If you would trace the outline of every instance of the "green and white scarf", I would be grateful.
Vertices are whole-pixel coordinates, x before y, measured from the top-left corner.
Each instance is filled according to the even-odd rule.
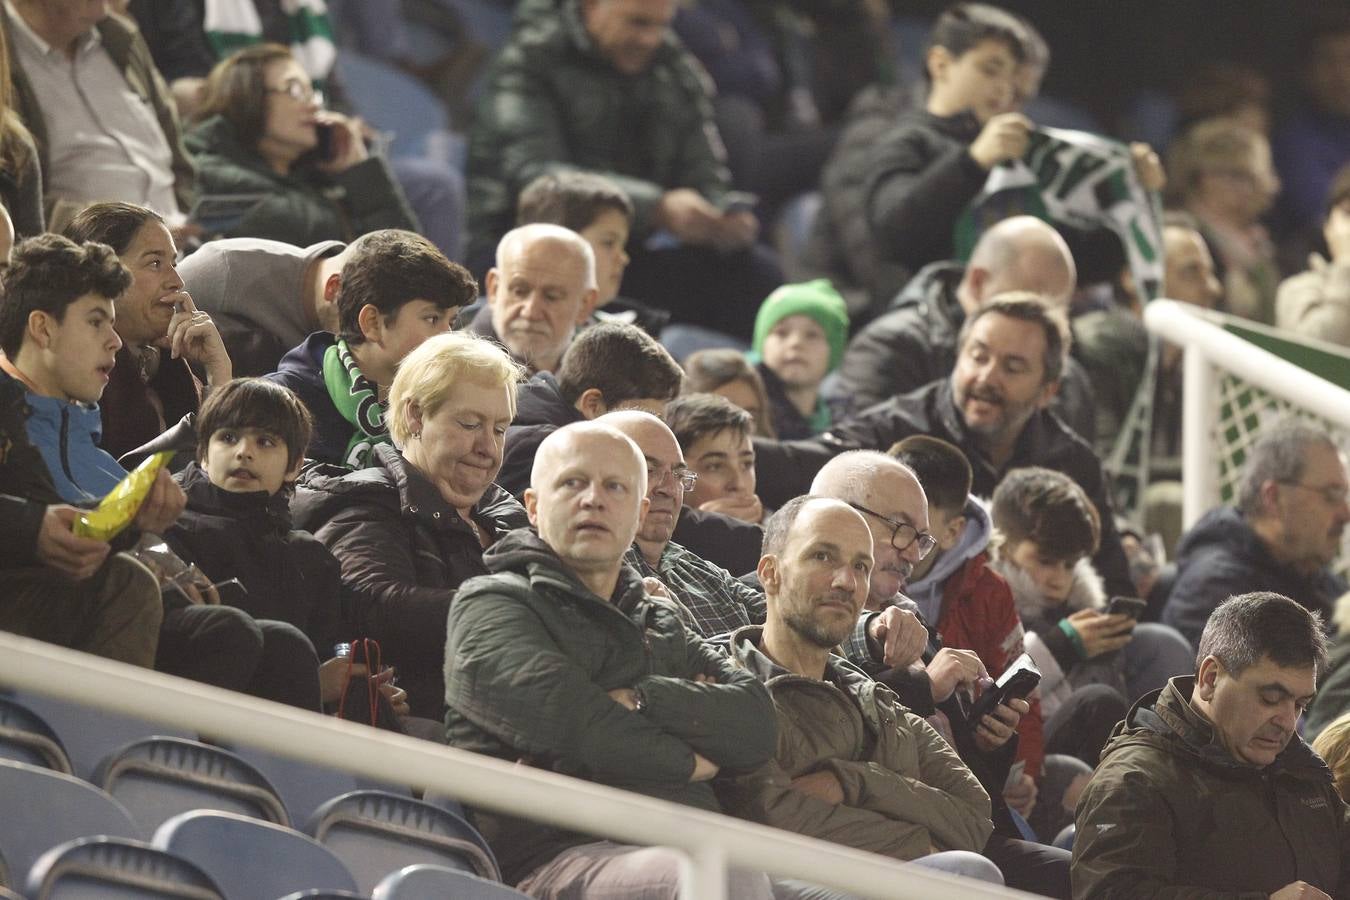
[[[323,359],[323,379],[330,398],[339,412],[356,429],[346,446],[342,461],[345,466],[355,469],[370,467],[375,446],[391,442],[385,422],[386,405],[379,400],[375,385],[364,376],[344,339],[340,339],[326,350]]]
[[[324,0],[280,0],[280,6],[289,23],[290,49],[318,89],[328,77],[337,58],[331,25]],[[240,49],[259,43],[262,39],[262,24],[253,0],[205,0],[204,27],[208,42],[220,59]]]
[[[1022,158],[993,168],[981,192],[974,198],[958,220],[954,236],[957,259],[967,260],[982,231],[1001,220],[1019,214],[1033,215],[1050,223],[1084,231],[1108,229],[1121,240],[1134,281],[1145,301],[1161,295],[1163,270],[1160,203],[1157,195],[1146,190],[1138,180],[1128,146],[1087,132],[1037,127],[1031,134],[1028,150]]]

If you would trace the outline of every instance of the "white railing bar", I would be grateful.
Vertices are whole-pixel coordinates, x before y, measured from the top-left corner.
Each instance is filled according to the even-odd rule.
[[[1196,349],[1207,358],[1250,383],[1343,427],[1350,428],[1350,392],[1319,377],[1229,332],[1209,321],[1194,306],[1170,300],[1154,300],[1145,307],[1145,323],[1149,330],[1159,334],[1167,340],[1186,348],[1187,354]],[[1213,403],[1211,395],[1201,399]]]
[[[869,896],[908,900],[941,896],[945,898],[1032,898],[1029,894],[902,864],[882,857],[707,812],[371,728],[0,632],[0,685],[157,721],[217,739],[255,746],[269,752],[386,781],[392,778],[419,788],[439,790],[472,805],[624,842],[674,847],[691,856],[697,882],[706,883],[708,869],[726,865],[800,879]]]
[[[1218,405],[1216,401],[1218,386],[1217,371],[1203,351],[1187,347],[1183,359],[1182,435],[1182,492],[1183,496],[1182,527],[1188,529],[1216,504],[1220,496],[1218,470],[1213,455],[1213,436],[1218,420]]]

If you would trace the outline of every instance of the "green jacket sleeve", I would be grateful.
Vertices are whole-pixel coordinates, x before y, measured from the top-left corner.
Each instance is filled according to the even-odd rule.
[[[731,660],[686,628],[686,635],[691,650],[690,669],[679,677],[646,676],[634,686],[642,691],[647,704],[643,715],[666,733],[678,737],[699,753],[729,771],[748,771],[770,759],[775,751],[777,734],[775,710],[767,690],[753,674],[734,665]],[[716,683],[703,683],[692,680],[698,674],[712,676]]]
[[[749,775],[718,783],[719,795],[728,810],[736,816],[803,835],[907,861],[929,854],[933,841],[925,826],[906,820],[896,820],[876,811],[843,804],[832,804],[793,788],[789,777],[776,761],[771,761]]]
[[[1155,900],[1267,900],[1266,892],[1227,892],[1183,884],[1187,873],[1178,871],[1174,840],[1175,823],[1170,805],[1148,778],[1138,771],[1107,766],[1100,766],[1079,800],[1076,817],[1076,830],[1071,867],[1072,894],[1078,900],[1135,900],[1146,897]]]
[[[925,827],[938,850],[962,850],[980,852],[992,831],[990,798],[974,775],[932,727],[917,716],[904,715],[905,725],[915,739],[919,765],[917,777],[894,771],[877,762],[832,760],[827,766],[838,778],[848,804],[879,812],[894,820],[908,821]]]
[[[449,609],[446,654],[446,702],[467,719],[523,756],[548,760],[558,771],[621,787],[638,784],[683,785],[695,769],[693,751],[688,743],[664,731],[658,723],[619,704],[553,641],[546,627],[526,603],[486,588],[461,592]]]

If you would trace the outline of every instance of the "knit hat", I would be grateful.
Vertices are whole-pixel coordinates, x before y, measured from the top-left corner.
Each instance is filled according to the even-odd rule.
[[[792,315],[806,315],[816,321],[823,329],[830,347],[829,371],[835,369],[841,360],[847,341],[849,321],[846,303],[827,278],[807,282],[783,285],[770,294],[762,304],[757,314],[753,336],[752,352],[757,359],[761,359],[765,339],[778,322]]]

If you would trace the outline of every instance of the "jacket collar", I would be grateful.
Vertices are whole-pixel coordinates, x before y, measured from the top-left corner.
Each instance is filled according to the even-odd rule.
[[[799,675],[785,668],[770,658],[761,648],[764,627],[760,625],[749,625],[736,629],[729,637],[731,655],[744,668],[766,684],[782,679],[795,679],[818,683],[819,680]],[[872,684],[872,679],[837,654],[831,653],[827,659],[825,681],[846,692],[855,693]]]
[[[491,573],[513,573],[524,576],[534,585],[549,585],[573,597],[589,599],[617,609],[626,615],[645,601],[645,587],[641,576],[630,566],[621,563],[615,589],[610,598],[599,597],[587,587],[566,567],[553,549],[529,527],[511,530],[484,553],[483,562]]]
[[[283,533],[291,531],[291,517],[289,507],[289,490],[285,487],[274,494],[258,491],[243,493],[230,492],[216,486],[197,462],[191,462],[177,478],[187,497],[189,505],[193,512],[236,519],[249,519],[262,523]]]
[[[951,376],[940,381],[934,401],[934,410],[943,428],[956,438],[956,442],[967,453],[972,465],[981,467],[997,482],[1002,472],[994,467],[983,454],[974,435],[967,430],[963,417],[955,405]],[[1052,414],[1042,408],[1031,415],[1019,434],[1011,457],[1004,471],[1026,465],[1036,464],[1044,459],[1050,447],[1051,433],[1047,425],[1047,417]]]
[[[457,510],[446,501],[434,484],[392,445],[383,444],[374,448],[379,467],[397,489],[400,507],[407,514],[434,527],[473,532]],[[471,512],[476,523],[487,528],[495,535],[519,526],[523,511],[518,502],[493,482],[472,508]],[[362,474],[359,470],[350,477],[356,478]]]

